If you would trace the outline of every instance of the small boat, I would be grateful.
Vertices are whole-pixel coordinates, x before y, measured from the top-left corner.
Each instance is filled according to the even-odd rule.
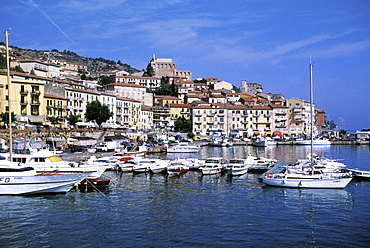
[[[176,175],[185,173],[189,171],[189,167],[185,165],[178,161],[173,161],[171,162],[170,162],[167,168],[167,173],[170,175]]]
[[[251,165],[248,169],[248,172],[251,173],[261,173],[265,172],[274,166],[277,162],[278,161],[274,159],[270,159],[263,157],[257,157],[249,156],[249,163],[251,163]]]
[[[329,140],[323,139],[315,139],[313,140],[312,141],[312,145],[331,145],[331,142]],[[310,139],[306,140],[298,140],[300,139],[296,140],[296,145],[311,145],[311,141]]]
[[[158,173],[165,173],[169,164],[169,160],[159,159],[152,163],[149,169],[151,173],[155,174]]]
[[[226,167],[226,168],[232,176],[238,176],[243,175],[247,173],[250,166],[250,164],[248,164],[248,160],[246,159],[230,159]]]
[[[122,172],[129,172],[133,171],[133,167],[137,164],[137,162],[134,158],[130,157],[126,157],[118,160],[116,164],[116,170],[118,170]]]
[[[102,166],[103,167],[107,169],[105,170],[114,170],[116,167],[116,159],[112,159],[111,157],[104,157],[98,158],[94,156],[91,156],[86,163],[88,165]]]
[[[216,157],[214,158],[210,158],[206,159],[204,163],[200,166],[199,170],[201,171],[202,175],[213,175],[221,173],[224,168],[224,164],[225,162],[223,158],[220,158]]]
[[[233,143],[232,139],[222,138],[223,137],[219,137],[217,138],[216,138],[209,143],[210,146],[217,147],[228,147],[233,146]]]
[[[92,190],[104,191],[108,189],[111,179],[105,179],[91,178],[87,178],[83,180],[77,185],[77,188],[81,191],[94,191]]]
[[[138,163],[134,165],[132,169],[134,173],[146,173],[150,171],[150,169],[151,165],[156,161],[152,160],[143,158],[136,162]]]
[[[190,145],[186,143],[179,143],[179,144],[172,146],[168,147],[167,149],[167,153],[198,153],[201,148],[197,146],[193,145]]]
[[[355,180],[360,181],[370,181],[370,171],[366,171],[351,169],[347,169],[347,171],[349,171],[352,175]]]
[[[277,144],[275,140],[274,140],[269,137],[264,137],[266,138],[259,138],[255,140],[252,144],[254,146],[258,147],[262,147],[273,146]]]

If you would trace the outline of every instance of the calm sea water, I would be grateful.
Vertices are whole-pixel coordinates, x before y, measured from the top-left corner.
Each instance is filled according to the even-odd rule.
[[[160,175],[134,175],[127,173],[105,172],[104,177],[112,179],[109,192],[102,194],[98,192],[82,193],[73,190],[64,195],[21,197],[0,196],[1,207],[0,218],[1,224],[0,247],[227,247],[370,247],[370,241],[370,182],[352,182],[343,190],[288,189],[265,187],[258,180],[258,175],[250,174],[240,177],[229,178],[225,175],[200,177],[199,172],[189,172],[179,177],[167,177]],[[298,158],[303,158],[308,151],[309,147],[287,146],[259,149],[251,147],[215,148],[203,147],[200,153],[189,155],[193,157],[204,158],[212,156],[236,157],[241,158],[249,154],[274,158],[281,162],[293,162]],[[314,149],[318,155],[342,159],[349,167],[370,170],[370,146],[330,146]],[[189,156],[169,154],[169,158]]]

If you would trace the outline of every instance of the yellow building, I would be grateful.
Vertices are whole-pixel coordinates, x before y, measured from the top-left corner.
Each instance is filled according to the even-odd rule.
[[[62,97],[57,96],[50,94],[44,94],[44,106],[46,106],[46,116],[49,117],[58,117],[60,121],[61,126],[65,126],[64,123],[66,123],[65,117],[66,118],[67,116],[66,107],[67,109],[67,99]]]
[[[14,112],[17,117],[23,117],[21,121],[25,121],[27,116],[29,124],[43,124],[45,115],[44,94],[44,90],[45,80],[41,77],[29,75],[23,73],[11,72],[10,77],[11,77],[10,92],[10,96],[9,93],[6,73],[3,69],[0,72],[0,111],[5,112],[9,111],[9,105],[8,99],[10,98],[11,107],[10,105],[11,112]]]
[[[191,110],[191,105],[189,104],[168,104],[168,105],[170,109],[170,118],[172,121],[176,121],[178,118],[183,117],[186,119],[190,119],[191,113],[190,108]]]

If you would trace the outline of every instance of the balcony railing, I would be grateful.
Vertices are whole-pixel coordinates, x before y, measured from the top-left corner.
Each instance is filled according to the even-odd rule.
[[[40,95],[40,91],[31,91],[31,93],[29,94],[34,95]]]

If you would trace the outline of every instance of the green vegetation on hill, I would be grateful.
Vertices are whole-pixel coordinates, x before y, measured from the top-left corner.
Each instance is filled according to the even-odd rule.
[[[123,63],[119,60],[116,62],[112,60],[105,59],[101,57],[99,58],[92,58],[84,57],[80,56],[74,52],[66,50],[60,51],[56,49],[52,49],[51,51],[35,50],[29,49],[25,49],[14,46],[10,46],[13,57],[14,56],[29,56],[34,58],[46,60],[48,57],[60,59],[69,62],[77,63],[87,65],[89,72],[104,71],[119,70],[123,70],[131,74],[141,71],[134,68],[127,64]],[[0,42],[0,45],[6,45],[2,42]],[[50,53],[50,55],[47,54]]]

